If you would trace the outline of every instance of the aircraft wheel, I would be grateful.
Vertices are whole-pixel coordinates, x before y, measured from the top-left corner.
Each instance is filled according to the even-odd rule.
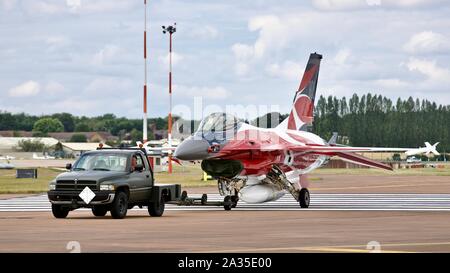
[[[206,205],[207,201],[207,194],[203,194],[201,198],[201,205]]]
[[[237,206],[238,200],[239,200],[238,196],[234,195],[235,196],[231,196],[232,208],[236,208]]]
[[[300,191],[299,196],[299,203],[302,209],[303,208],[308,208],[310,204],[310,195],[308,189],[304,188],[303,187]]]
[[[231,196],[225,196],[224,201],[224,208],[226,211],[230,211],[232,207],[233,204],[231,200]]]

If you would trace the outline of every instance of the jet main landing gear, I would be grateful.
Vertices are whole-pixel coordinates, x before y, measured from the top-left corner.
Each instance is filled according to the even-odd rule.
[[[309,192],[307,188],[302,188],[299,193],[298,200],[299,203],[301,208],[308,208],[310,204],[310,196]]]
[[[225,196],[223,204],[225,210],[229,211],[230,210],[237,207],[238,200],[239,200],[238,196],[234,195],[233,196],[227,195],[229,196]]]

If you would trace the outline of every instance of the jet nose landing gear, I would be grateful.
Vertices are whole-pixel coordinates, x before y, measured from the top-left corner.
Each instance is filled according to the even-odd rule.
[[[223,204],[225,210],[229,211],[230,210],[237,207],[238,200],[239,200],[238,196],[231,196],[227,195],[229,196],[225,196]]]

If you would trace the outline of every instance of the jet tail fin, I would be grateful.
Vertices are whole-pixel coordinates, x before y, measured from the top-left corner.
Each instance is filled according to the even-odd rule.
[[[313,118],[314,101],[315,99],[319,71],[322,55],[315,53],[311,53],[307,65],[298,89],[295,95],[292,109],[287,119],[287,122],[282,122],[283,126],[287,126],[287,129],[294,130],[300,130],[305,131],[307,130],[307,126],[312,124]]]
[[[331,146],[335,146],[336,144],[337,139],[338,135],[338,133],[337,132],[333,132],[332,136],[328,142],[329,145]]]
[[[437,152],[436,148],[439,143],[440,142],[437,142],[433,145],[432,146],[429,142],[425,142],[426,148],[429,150],[425,153],[428,155],[431,153],[432,153],[436,156],[439,156],[440,154],[441,153]]]

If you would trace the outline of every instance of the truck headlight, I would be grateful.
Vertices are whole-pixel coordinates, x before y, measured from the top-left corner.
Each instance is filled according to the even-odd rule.
[[[114,189],[114,185],[110,185],[109,184],[105,185],[100,185],[100,190],[103,191],[113,191]]]
[[[55,184],[51,183],[53,184],[49,184],[49,190],[56,190],[56,184]]]

